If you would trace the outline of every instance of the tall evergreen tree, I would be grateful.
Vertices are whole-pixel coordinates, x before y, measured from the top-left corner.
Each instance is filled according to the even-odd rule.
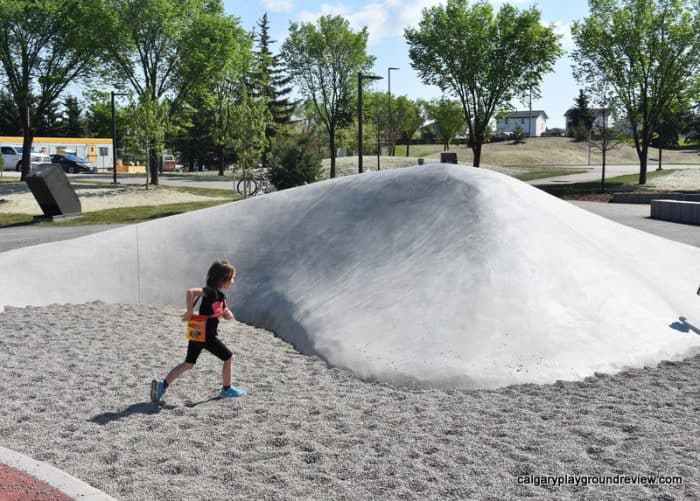
[[[64,110],[62,115],[63,129],[67,137],[83,137],[86,130],[86,122],[84,118],[77,98],[72,96],[67,96],[63,102]]]
[[[589,106],[589,101],[583,90],[581,89],[578,96],[574,100],[575,106],[567,110],[565,114],[566,118],[571,122],[571,128],[582,126],[588,131],[590,131],[594,124],[595,117]]]
[[[255,78],[257,82],[255,96],[267,98],[268,106],[273,122],[271,134],[274,135],[275,125],[281,125],[289,123],[298,101],[291,101],[288,97],[292,90],[292,83],[293,77],[287,73],[286,69],[278,54],[273,54],[269,46],[277,41],[271,39],[269,33],[269,22],[266,12],[258,24],[260,34],[254,35],[258,45],[258,49],[255,54],[256,62]]]
[[[36,118],[36,122],[35,130],[36,136],[43,137],[62,137],[64,136],[61,118],[61,114],[59,110],[59,101],[52,101],[43,108]]]
[[[20,117],[12,95],[4,90],[0,90],[0,135],[9,136],[22,136],[22,129]]]
[[[291,92],[292,75],[287,74],[279,55],[273,54],[270,47],[275,41],[270,39],[268,18],[266,12],[258,24],[259,34],[252,34],[258,46],[255,56],[255,68],[253,74],[253,79],[251,97],[261,97],[265,98],[271,121],[266,125],[265,132],[266,146],[263,151],[261,161],[264,168],[268,167],[268,160],[271,154],[273,138],[278,135],[283,126],[290,123],[297,101],[290,101],[288,96]]]

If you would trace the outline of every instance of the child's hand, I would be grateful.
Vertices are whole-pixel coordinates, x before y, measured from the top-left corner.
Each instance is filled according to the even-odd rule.
[[[185,322],[190,320],[193,314],[193,312],[187,311],[189,312],[185,312],[181,317],[181,321],[185,321]]]
[[[234,318],[233,315],[233,314],[230,309],[226,308],[225,309],[222,315],[224,319],[228,320],[232,320]]]

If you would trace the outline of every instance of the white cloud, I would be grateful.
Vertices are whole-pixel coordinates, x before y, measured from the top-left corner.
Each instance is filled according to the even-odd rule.
[[[293,8],[293,0],[262,0],[262,4],[267,11],[274,12],[290,12]]]
[[[298,19],[303,22],[314,22],[320,17],[329,15],[333,16],[340,15],[347,18],[350,13],[349,9],[345,6],[340,4],[336,5],[322,4],[319,12],[303,11],[298,14]]]
[[[553,22],[552,25],[556,34],[561,36],[560,41],[563,49],[568,52],[574,49],[575,47],[571,32],[571,23],[567,22]]]
[[[417,25],[421,17],[422,9],[442,3],[446,0],[414,0],[409,3],[401,0],[384,0],[384,1],[364,4],[358,9],[352,9],[344,4],[322,4],[318,11],[301,11],[296,18],[303,22],[315,22],[319,17],[327,15],[340,15],[346,18],[354,30],[359,30],[367,25],[370,45],[375,44],[385,39],[402,36],[405,27]]]
[[[444,5],[447,0],[383,0],[383,1],[367,3],[357,8],[352,8],[344,4],[322,4],[318,11],[302,11],[296,16],[301,22],[315,22],[319,17],[327,15],[340,15],[346,18],[354,30],[359,30],[367,26],[369,34],[369,45],[375,44],[387,38],[402,37],[406,27],[417,27],[422,17],[422,10],[438,5]],[[562,30],[566,29],[565,40],[570,41],[570,32],[567,25],[562,25]],[[490,0],[497,7],[506,0]],[[512,3],[524,3],[532,0],[507,0]],[[265,0],[270,3],[281,2],[285,0]]]

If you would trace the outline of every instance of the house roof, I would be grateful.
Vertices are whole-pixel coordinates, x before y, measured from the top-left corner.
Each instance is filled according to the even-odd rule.
[[[532,110],[531,115],[529,111],[525,110],[526,111],[517,111],[511,112],[506,115],[507,118],[526,118],[531,117],[535,118],[541,114],[544,115],[544,118],[547,119],[549,118],[547,114],[542,110]]]
[[[589,111],[596,115],[602,115],[602,114],[604,110],[606,114],[610,114],[612,110],[611,108],[589,108]],[[563,115],[566,116],[566,113]]]

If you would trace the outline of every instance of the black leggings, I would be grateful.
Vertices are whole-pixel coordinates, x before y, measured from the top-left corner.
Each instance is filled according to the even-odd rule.
[[[205,343],[190,341],[189,340],[185,362],[188,363],[195,364],[200,354],[203,349],[208,351],[223,361],[229,360],[232,356],[232,352],[219,340],[217,336],[207,333]]]

